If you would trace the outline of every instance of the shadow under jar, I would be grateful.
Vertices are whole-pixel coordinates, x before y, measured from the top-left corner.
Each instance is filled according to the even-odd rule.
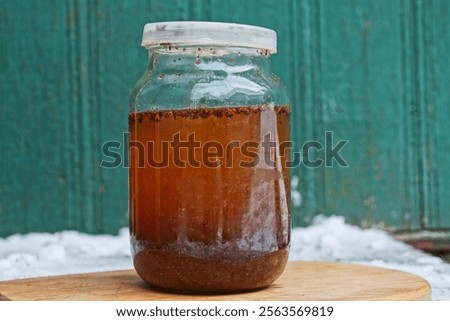
[[[140,277],[154,287],[174,291],[224,293],[255,290],[266,287],[279,277],[287,263],[290,240],[290,173],[287,165],[290,157],[290,108],[285,88],[278,77],[271,73],[270,55],[276,52],[276,35],[274,31],[260,27],[222,23],[198,22],[160,22],[145,25],[142,45],[148,49],[149,59],[148,69],[136,85],[131,96],[129,120],[129,198],[131,245],[135,268]]]

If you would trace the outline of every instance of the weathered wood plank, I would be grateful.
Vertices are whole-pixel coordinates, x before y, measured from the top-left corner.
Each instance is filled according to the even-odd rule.
[[[246,23],[265,26],[277,30],[279,39],[279,53],[273,57],[274,69],[288,85],[293,104],[293,136],[298,151],[304,142],[314,139],[324,144],[324,132],[333,130],[335,142],[340,139],[350,140],[341,151],[350,168],[332,167],[307,168],[303,165],[293,170],[298,177],[303,203],[292,208],[294,225],[306,225],[319,213],[344,215],[351,222],[366,226],[376,225],[397,229],[426,228],[450,228],[450,216],[446,212],[450,205],[450,143],[448,139],[450,67],[447,57],[450,47],[450,4],[446,0],[358,1],[345,0],[339,2],[300,0],[273,1],[235,0],[175,1],[35,1],[28,3],[7,0],[0,2],[1,28],[1,68],[1,100],[0,139],[2,150],[0,161],[0,235],[30,231],[56,231],[62,229],[76,229],[89,232],[116,232],[119,227],[127,224],[127,172],[125,168],[100,169],[102,143],[109,140],[121,141],[126,127],[129,92],[146,67],[146,51],[139,46],[143,26],[146,22],[168,20],[210,20]]]

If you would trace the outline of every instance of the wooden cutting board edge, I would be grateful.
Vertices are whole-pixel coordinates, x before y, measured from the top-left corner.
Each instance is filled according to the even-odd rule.
[[[27,300],[96,300],[102,301],[101,295],[96,296],[86,299],[77,295],[76,297],[70,296],[70,290],[66,296],[61,296],[57,299],[53,296],[47,297],[37,297],[31,298],[27,295],[14,297],[14,290],[21,287],[32,292],[33,285],[41,287],[44,282],[53,283],[70,280],[89,279],[93,280],[108,277],[114,280],[119,276],[132,277],[133,281],[128,283],[134,287],[136,283],[140,283],[139,290],[143,294],[135,301],[146,300],[255,300],[260,300],[311,301],[336,300],[336,298],[319,297],[317,293],[304,297],[297,295],[296,299],[292,299],[289,295],[282,295],[276,294],[284,291],[291,285],[293,277],[298,280],[297,274],[306,273],[320,273],[320,268],[327,268],[329,272],[316,275],[311,289],[320,286],[318,279],[324,278],[324,282],[334,282],[331,287],[334,292],[337,286],[341,285],[345,293],[345,285],[338,282],[351,282],[352,278],[348,275],[339,277],[339,275],[334,276],[330,271],[336,270],[338,274],[343,272],[361,274],[361,271],[366,271],[369,278],[374,278],[374,283],[383,281],[383,276],[390,276],[385,280],[391,282],[401,279],[406,283],[401,284],[396,288],[392,285],[394,293],[377,293],[378,289],[370,283],[365,284],[361,293],[366,292],[359,298],[354,295],[342,300],[382,300],[386,301],[405,300],[431,300],[431,287],[427,281],[411,273],[395,270],[351,263],[320,262],[304,261],[289,261],[286,269],[282,276],[271,286],[260,291],[237,294],[223,295],[196,295],[172,294],[155,291],[142,285],[144,282],[140,280],[134,270],[129,270],[75,274],[23,279],[0,282],[0,301]],[[355,284],[347,284],[347,288],[361,286],[362,278],[355,279]],[[369,291],[374,291],[374,297],[366,296]],[[119,301],[125,300],[119,296],[112,298]],[[102,300],[111,300],[111,296],[105,296]],[[8,289],[12,289],[12,295],[8,294]],[[79,290],[86,290],[78,284]],[[6,291],[2,291],[6,286]],[[408,283],[409,288],[405,287]]]

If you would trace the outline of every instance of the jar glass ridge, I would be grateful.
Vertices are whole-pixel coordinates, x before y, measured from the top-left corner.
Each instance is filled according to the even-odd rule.
[[[290,173],[287,164],[290,157],[288,149],[282,147],[284,142],[290,142],[290,106],[284,86],[278,77],[271,72],[270,49],[216,44],[210,41],[206,44],[178,43],[173,40],[149,46],[149,67],[133,89],[130,101],[129,127],[130,133],[129,152],[130,226],[132,253],[136,270],[143,279],[155,287],[179,291],[218,292],[234,292],[258,289],[268,286],[282,273],[287,260],[290,241]]]

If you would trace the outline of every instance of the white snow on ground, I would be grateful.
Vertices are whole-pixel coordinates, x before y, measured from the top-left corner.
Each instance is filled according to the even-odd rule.
[[[410,272],[425,278],[433,286],[433,300],[450,300],[450,264],[438,258],[424,253],[396,240],[384,231],[373,229],[363,230],[357,227],[346,224],[343,217],[317,217],[315,221],[311,226],[304,228],[295,228],[292,233],[291,260],[308,260],[349,262],[373,265]],[[102,271],[133,268],[129,248],[128,228],[122,228],[118,236],[102,235],[94,236],[72,231],[67,231],[53,234],[41,233],[32,233],[24,235],[17,234],[6,238],[0,238],[0,280],[74,273]]]

